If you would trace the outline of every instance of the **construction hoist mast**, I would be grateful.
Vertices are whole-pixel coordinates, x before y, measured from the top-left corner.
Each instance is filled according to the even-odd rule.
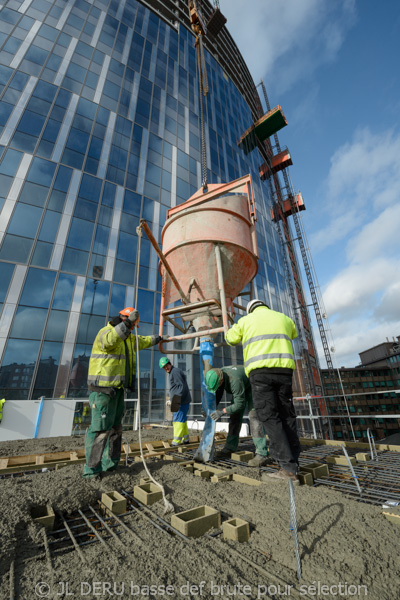
[[[297,240],[298,240],[313,306],[318,326],[325,357],[327,365],[332,381],[334,381],[338,392],[337,396],[340,406],[340,422],[344,437],[349,437],[349,430],[347,420],[343,415],[346,410],[348,411],[345,400],[342,400],[342,391],[340,388],[340,382],[337,381],[337,374],[334,367],[328,343],[327,337],[319,304],[311,268],[306,249],[298,215],[299,208],[295,201],[295,195],[290,182],[286,168],[281,169],[287,195],[290,202],[291,212],[294,222]],[[268,112],[270,109],[270,104],[263,80],[261,80],[261,85],[266,105]],[[280,187],[278,177],[273,171],[269,165],[274,178],[275,188],[280,191]],[[277,152],[280,153],[281,149],[277,132],[274,137]],[[307,319],[307,313],[305,305],[300,304],[299,308]],[[309,361],[310,361],[309,353],[306,353]]]

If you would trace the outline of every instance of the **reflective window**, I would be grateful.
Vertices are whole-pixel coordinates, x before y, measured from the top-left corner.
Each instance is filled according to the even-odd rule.
[[[18,170],[23,154],[20,152],[10,149],[5,153],[2,161],[0,167],[0,173],[5,175],[14,176]]]
[[[28,273],[19,304],[28,306],[48,308],[51,299],[56,273],[53,272],[35,268],[30,268]]]
[[[24,399],[28,398],[28,393],[39,349],[40,341],[9,339],[0,370],[0,390],[1,396],[7,399]]]
[[[53,341],[63,341],[68,322],[69,312],[65,311],[55,310],[51,310],[50,313],[46,329],[45,339]]]
[[[17,338],[40,340],[42,337],[47,315],[47,309],[41,308],[36,308],[24,306],[20,306],[17,310],[11,327],[10,337]]]
[[[106,315],[107,313],[110,285],[108,282],[88,279],[85,292],[81,311],[85,313],[101,315]]]
[[[53,300],[52,307],[54,309],[59,309],[68,311],[70,308],[74,290],[76,278],[74,276],[61,273],[59,276]]]
[[[38,366],[36,377],[34,390],[32,396],[34,398],[38,398],[44,396],[49,398],[53,397],[53,391],[56,379],[62,347],[62,343],[48,342],[44,342]]]
[[[73,364],[70,376],[70,384],[68,392],[69,397],[81,396],[82,394],[87,395],[87,380],[89,361],[91,350],[91,345],[76,344],[74,352]]]
[[[106,325],[106,320],[104,316],[95,316],[87,314],[81,314],[78,330],[77,339],[77,343],[84,344],[93,344],[95,338],[99,330]]]
[[[61,215],[57,212],[47,210],[44,217],[41,227],[38,239],[48,242],[54,242],[56,238],[58,228]]]
[[[87,221],[95,221],[98,207],[98,205],[88,200],[78,197],[75,207],[74,212],[74,216],[78,217]]]
[[[90,250],[93,232],[94,224],[90,222],[80,219],[73,217],[68,238],[67,245],[71,247],[83,250]]]
[[[135,264],[126,262],[121,260],[116,260],[115,265],[114,271],[114,275],[113,279],[118,282],[123,283],[129,285],[133,285],[135,276]]]
[[[31,265],[34,266],[48,268],[53,248],[53,244],[39,241],[36,244],[31,261]]]
[[[118,245],[117,250],[117,258],[128,261],[132,262],[135,260],[137,243],[137,237],[133,235],[121,231],[119,237]]]
[[[149,323],[153,323],[154,296],[154,293],[142,290],[139,289],[138,298],[138,308],[140,315],[140,320]]]
[[[51,193],[48,204],[48,209],[50,209],[58,212],[62,212],[64,207],[66,197],[66,193],[57,190],[53,190]]]
[[[12,264],[0,262],[0,279],[1,283],[0,290],[0,302],[4,302],[6,297],[10,281],[14,271],[14,265]]]
[[[81,183],[79,191],[79,196],[85,198],[94,202],[98,202],[100,196],[102,183],[101,179],[84,174]]]
[[[41,208],[20,203],[17,203],[8,228],[8,233],[19,235],[26,237],[34,238],[36,234],[43,211]]]
[[[141,196],[133,192],[126,190],[125,192],[123,208],[124,211],[136,216],[140,218],[141,204]]]
[[[96,233],[92,251],[96,253],[107,255],[107,251],[110,229],[107,227],[101,225],[97,225]]]
[[[33,242],[33,239],[30,239],[12,235],[6,233],[0,252],[0,259],[5,260],[16,262],[25,263],[27,262],[29,257]]]
[[[113,284],[112,289],[109,313],[110,318],[116,316],[119,312],[121,310],[125,307],[125,303],[126,287],[122,285]]]
[[[26,182],[23,187],[22,191],[20,195],[19,200],[24,203],[43,207],[46,201],[47,196],[49,191],[47,187],[43,187],[42,185],[38,185],[34,183]]]
[[[63,270],[81,275],[85,275],[86,273],[89,255],[89,253],[78,250],[71,248],[66,248],[62,264],[62,270]]]

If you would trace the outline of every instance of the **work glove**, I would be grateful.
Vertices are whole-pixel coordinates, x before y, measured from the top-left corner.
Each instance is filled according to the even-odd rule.
[[[211,417],[214,421],[218,421],[223,415],[223,410],[217,410],[210,414]]]
[[[132,330],[139,318],[139,314],[138,310],[135,309],[129,314],[128,319],[124,322],[128,321],[129,322],[128,327],[129,325]]]
[[[165,335],[161,336],[154,336],[154,345],[158,344],[162,341],[168,341],[170,337],[171,336]]]

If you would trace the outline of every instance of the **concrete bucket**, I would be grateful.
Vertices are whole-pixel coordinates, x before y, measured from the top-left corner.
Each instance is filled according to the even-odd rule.
[[[206,194],[201,189],[185,203],[169,210],[162,232],[163,253],[167,264],[160,262],[160,272],[163,278],[163,288],[161,312],[161,321],[179,313],[184,323],[183,335],[173,339],[182,339],[195,336],[184,334],[192,324],[196,331],[210,336],[227,328],[234,311],[232,301],[256,275],[258,266],[258,254],[255,227],[255,210],[250,175],[228,184],[210,185]],[[177,307],[167,308],[180,299],[183,305]],[[171,271],[176,279],[178,286],[171,275]]]

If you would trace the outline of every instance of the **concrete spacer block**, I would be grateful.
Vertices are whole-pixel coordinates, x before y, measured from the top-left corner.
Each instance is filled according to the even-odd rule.
[[[255,486],[259,486],[262,484],[259,480],[238,474],[234,473],[232,476],[233,481],[235,481],[246,484],[246,485]]]
[[[301,465],[301,471],[308,472],[306,473],[311,473],[313,477],[313,479],[317,479],[324,476],[328,476],[329,474],[329,470],[327,465],[318,462],[314,462],[306,465]]]
[[[127,503],[125,497],[120,494],[119,492],[115,491],[106,492],[102,493],[101,500],[102,504],[112,513],[117,515],[122,514],[126,512],[126,507]]]
[[[301,471],[298,472],[299,480],[301,485],[307,485],[312,486],[313,484],[313,478],[312,474],[307,472]]]
[[[194,471],[194,466],[189,464],[189,465],[184,466],[184,470],[188,472],[193,473]]]
[[[137,486],[134,486],[134,497],[141,502],[146,505],[151,505],[158,501],[158,500],[162,499],[162,492],[160,487],[153,483],[148,483]]]
[[[238,518],[234,518],[224,522],[222,525],[223,535],[224,539],[234,540],[240,542],[248,542],[250,537],[250,532],[249,523],[242,519]]]
[[[217,483],[223,481],[229,481],[232,479],[232,475],[233,475],[231,471],[223,471],[220,473],[215,473],[211,478],[211,482],[213,483]]]
[[[368,453],[356,453],[355,457],[357,461],[363,461],[361,462],[370,461],[371,459],[371,455]]]
[[[392,507],[389,509],[383,509],[382,513],[388,520],[395,524],[400,525],[400,507]]]
[[[344,444],[346,448],[350,448],[363,450],[368,450],[369,448],[369,443],[359,442],[353,442],[348,441],[344,442],[341,442],[341,444]]]
[[[389,451],[400,452],[400,445],[388,445],[387,448]]]
[[[187,537],[199,537],[208,531],[213,528],[220,528],[221,524],[221,517],[220,512],[206,505],[204,505],[172,515],[171,520],[171,525]]]
[[[234,460],[248,463],[253,457],[254,459],[254,454],[253,452],[245,451],[239,451],[241,452],[236,452],[231,454],[231,459]]]
[[[348,462],[346,457],[344,456],[329,456],[325,457],[325,459],[328,464],[333,464],[345,466],[348,466]],[[350,462],[354,467],[356,464],[356,459],[353,457],[349,457]]]
[[[211,476],[211,471],[207,470],[195,470],[194,473],[195,476],[202,478],[209,479]]]
[[[55,515],[53,510],[50,504],[46,504],[48,505],[35,506],[31,508],[30,513],[33,521],[40,525],[44,526],[47,531],[52,531],[54,526]]]
[[[150,477],[144,477],[140,479],[139,485],[145,485],[143,484],[151,483],[152,481]]]

